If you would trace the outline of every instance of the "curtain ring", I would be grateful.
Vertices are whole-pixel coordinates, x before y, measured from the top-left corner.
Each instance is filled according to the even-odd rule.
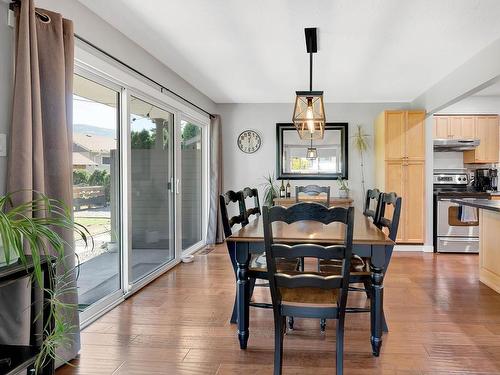
[[[47,14],[36,11],[36,14],[43,23],[49,23],[51,22],[51,18]]]

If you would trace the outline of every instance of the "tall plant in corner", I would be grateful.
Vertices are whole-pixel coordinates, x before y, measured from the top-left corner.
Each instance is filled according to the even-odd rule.
[[[92,238],[85,227],[73,221],[70,210],[63,202],[50,198],[40,192],[33,192],[34,200],[14,206],[13,198],[18,192],[0,196],[0,250],[8,266],[14,259],[28,269],[28,265],[32,262],[34,271],[30,275],[35,283],[50,297],[44,302],[50,318],[54,320],[54,325],[46,324],[43,328],[43,336],[39,353],[35,362],[35,370],[37,374],[50,359],[56,359],[56,348],[67,345],[68,335],[76,328],[66,321],[66,314],[68,309],[77,307],[62,302],[62,297],[71,293],[76,293],[76,289],[67,277],[74,271],[65,267],[65,248],[70,245],[59,235],[58,230],[69,230],[76,233],[84,242],[86,247]],[[48,267],[51,279],[55,281],[51,289],[43,284],[42,261],[43,256],[52,256],[54,260],[54,267]],[[36,320],[41,316],[31,317]],[[26,255],[28,249],[30,257]]]
[[[364,132],[362,125],[357,125],[356,131],[353,137],[353,145],[355,149],[356,149],[360,156],[360,161],[361,181],[363,196],[366,196],[365,178],[364,167],[364,154],[368,151],[369,147],[369,143],[368,139],[371,136]]]
[[[265,183],[263,184],[264,188],[264,204],[269,207],[275,206],[274,205],[274,199],[278,197],[279,187],[275,184],[275,180],[274,176],[275,175],[270,173],[268,176],[264,176]]]

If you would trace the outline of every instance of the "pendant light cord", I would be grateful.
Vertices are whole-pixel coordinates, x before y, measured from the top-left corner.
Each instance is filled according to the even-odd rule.
[[[313,68],[313,54],[314,53],[310,52],[310,90],[308,91],[312,91],[312,84]]]

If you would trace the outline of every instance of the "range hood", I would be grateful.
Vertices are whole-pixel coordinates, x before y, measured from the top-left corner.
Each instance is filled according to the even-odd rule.
[[[434,139],[434,151],[463,151],[472,150],[476,148],[480,143],[480,139]]]

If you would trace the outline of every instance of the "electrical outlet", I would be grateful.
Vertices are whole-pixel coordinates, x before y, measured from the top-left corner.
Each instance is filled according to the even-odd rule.
[[[0,134],[0,157],[6,157],[7,155],[7,147],[6,138],[6,134]]]

